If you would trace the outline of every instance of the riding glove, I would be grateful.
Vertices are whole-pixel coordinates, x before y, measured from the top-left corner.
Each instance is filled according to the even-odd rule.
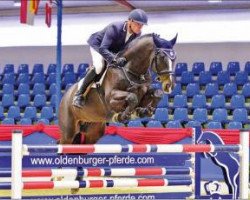
[[[125,57],[120,57],[114,60],[114,64],[119,67],[124,67],[127,61]]]

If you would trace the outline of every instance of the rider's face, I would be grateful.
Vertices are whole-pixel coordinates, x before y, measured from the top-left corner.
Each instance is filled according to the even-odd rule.
[[[132,20],[130,24],[130,28],[132,32],[136,34],[140,33],[143,26],[143,24],[138,23]]]

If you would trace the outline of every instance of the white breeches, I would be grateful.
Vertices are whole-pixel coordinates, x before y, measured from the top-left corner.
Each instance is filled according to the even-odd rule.
[[[103,58],[96,50],[91,47],[90,46],[90,50],[92,58],[93,66],[95,69],[96,74],[100,74],[103,68]]]

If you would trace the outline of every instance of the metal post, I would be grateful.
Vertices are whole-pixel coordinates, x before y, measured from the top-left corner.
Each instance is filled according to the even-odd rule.
[[[61,73],[62,55],[62,46],[61,42],[62,28],[62,0],[58,0],[56,1],[57,3],[57,53],[56,51],[57,58],[56,79],[56,97],[57,95],[56,104],[56,116],[58,117],[59,106],[61,98]]]
[[[14,130],[12,134],[12,150],[11,157],[12,155],[11,170],[11,199],[21,199],[22,197],[22,155],[22,131],[20,130]]]
[[[239,199],[248,199],[248,194],[249,170],[249,131],[241,131],[240,134],[240,143],[242,148],[240,154],[240,194]]]

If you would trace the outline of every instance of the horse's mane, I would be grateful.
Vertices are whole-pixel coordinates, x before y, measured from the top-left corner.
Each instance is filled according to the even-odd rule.
[[[158,37],[160,36],[154,33],[150,33],[148,34],[142,35],[136,38],[125,46],[125,47],[120,53],[122,54],[123,53],[135,45],[137,42],[146,38],[152,37],[156,38],[160,38]]]

